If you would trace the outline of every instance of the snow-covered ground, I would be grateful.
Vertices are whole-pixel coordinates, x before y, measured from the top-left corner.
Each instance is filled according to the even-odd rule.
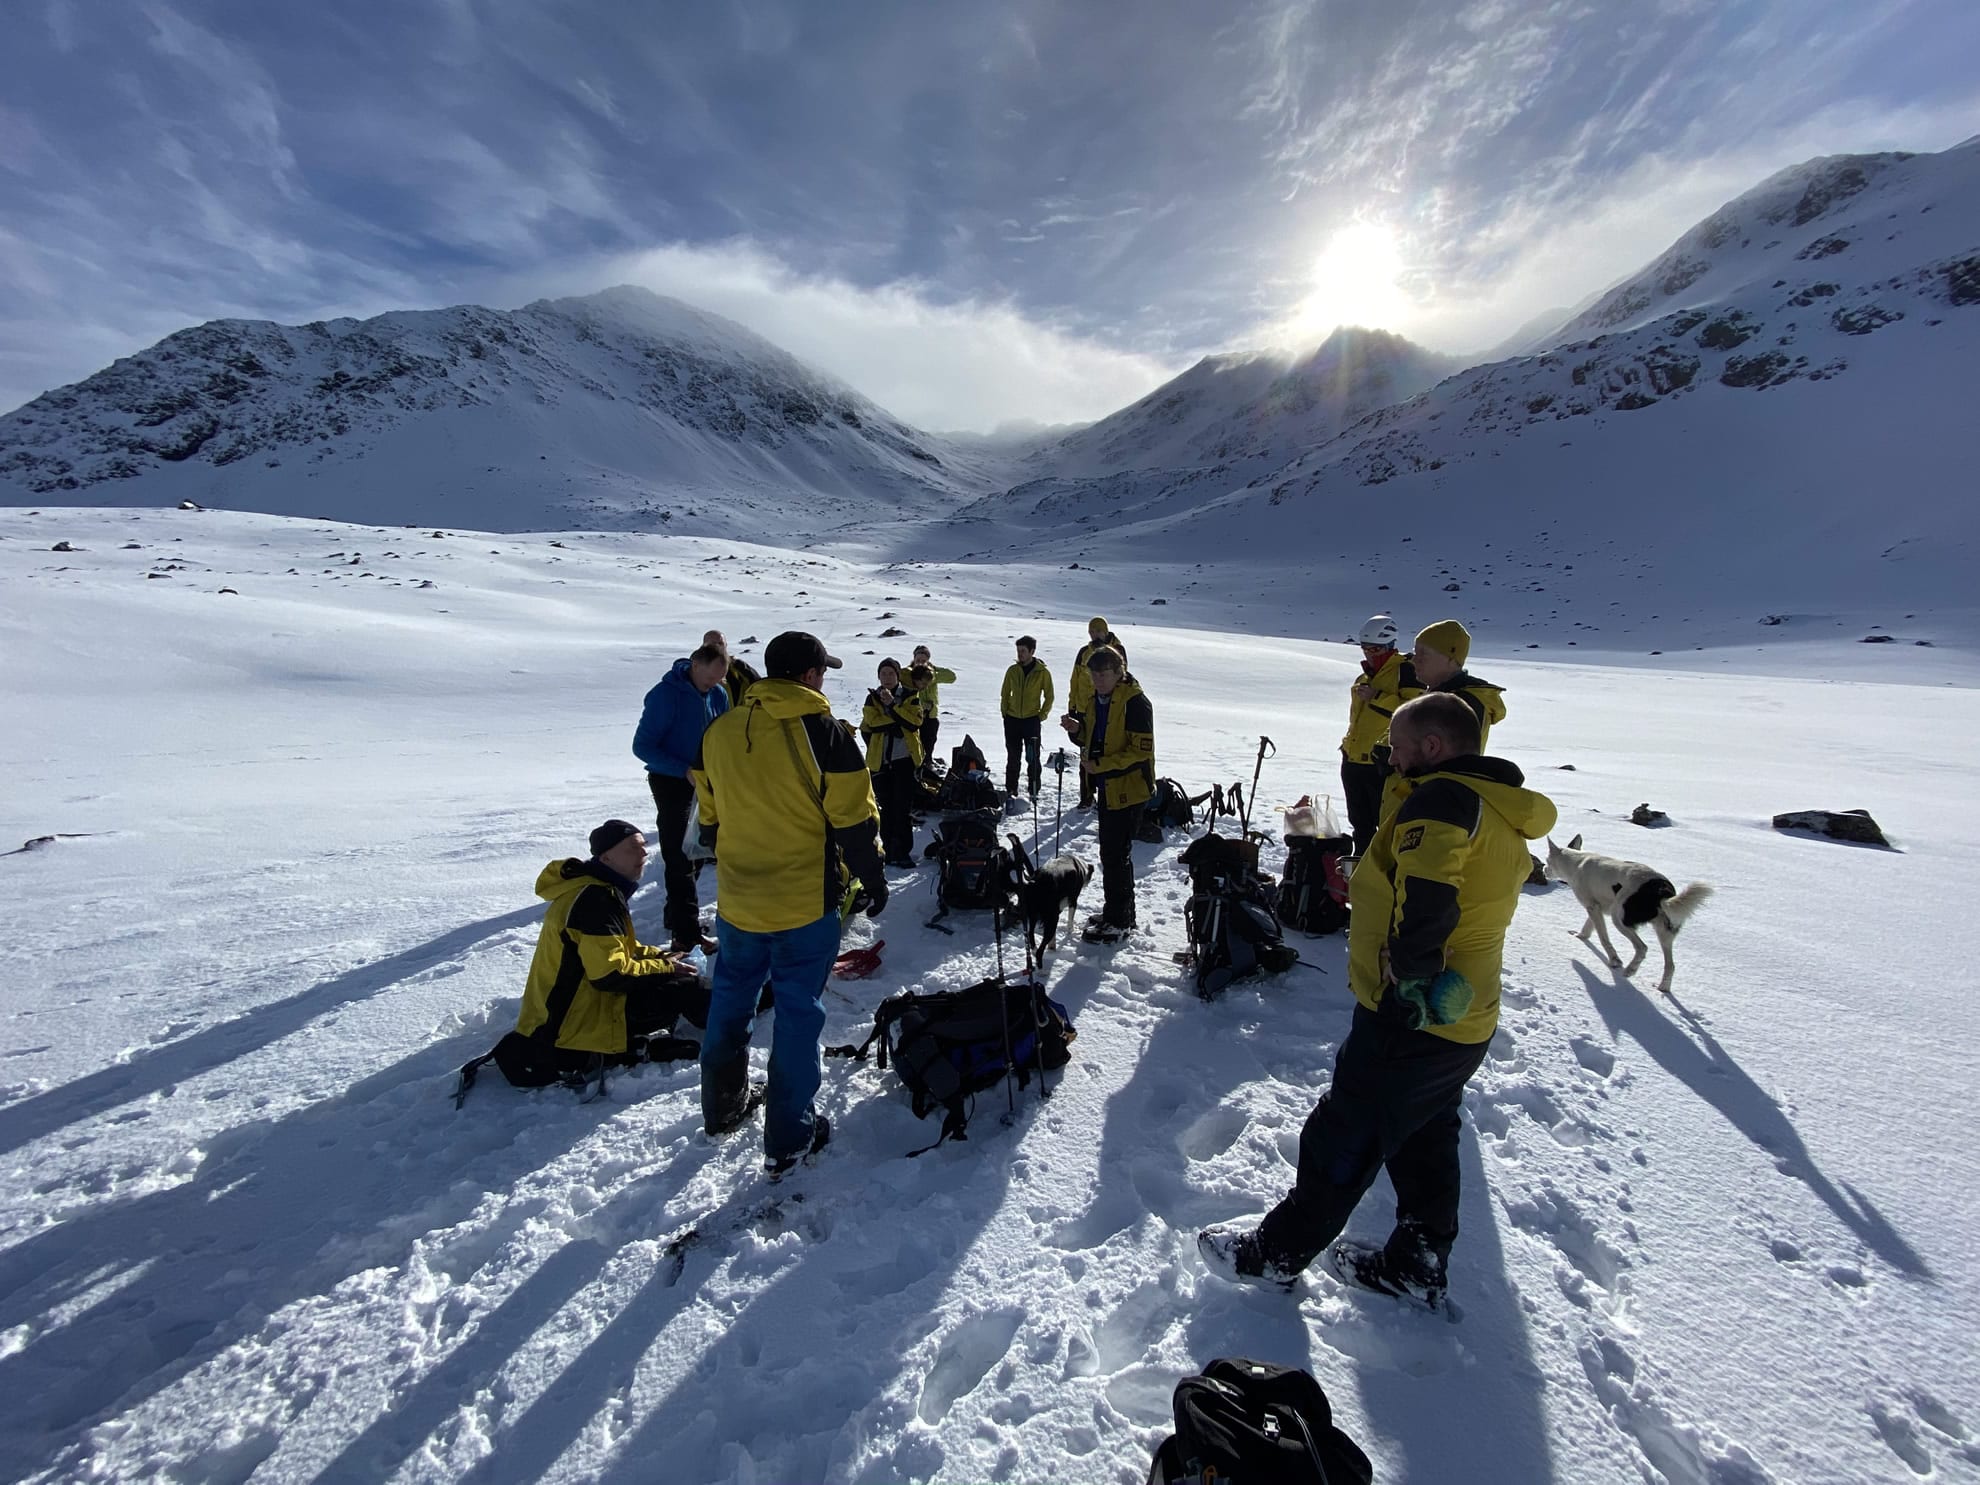
[[[1114,953],[1082,948],[1049,971],[1080,1037],[1050,1100],[983,1098],[969,1141],[903,1160],[929,1138],[889,1074],[829,1064],[830,1153],[772,1193],[753,1137],[704,1138],[691,1067],[639,1069],[593,1106],[487,1079],[456,1113],[451,1072],[510,1023],[536,928],[533,874],[604,816],[650,811],[629,741],[643,689],[709,625],[762,640],[793,622],[829,636],[851,663],[829,686],[843,713],[879,652],[926,640],[963,679],[945,691],[944,741],[995,737],[994,692],[1018,628],[1034,629],[1059,680],[1089,611],[1114,617],[1156,706],[1160,768],[1193,788],[1249,776],[1259,733],[1276,738],[1262,800],[1330,790],[1351,650],[1298,636],[1346,632],[1364,611],[1231,567],[1194,599],[1150,611],[1144,574],[1013,565],[910,568],[679,538],[446,534],[196,511],[0,511],[0,844],[59,835],[0,864],[0,1475],[30,1479],[1141,1481],[1177,1378],[1226,1353],[1309,1366],[1387,1482],[1669,1481],[1669,1485],[1980,1478],[1980,1183],[1970,1137],[1972,975],[1962,924],[1980,887],[1980,664],[1963,644],[1858,646],[1856,633],[1647,657],[1656,635],[1632,633],[1629,664],[1522,660],[1511,609],[1484,630],[1476,667],[1507,686],[1511,717],[1493,736],[1591,844],[1719,889],[1682,937],[1674,1000],[1621,980],[1570,936],[1581,916],[1563,889],[1530,891],[1513,929],[1503,1027],[1469,1096],[1455,1326],[1310,1277],[1293,1297],[1234,1289],[1201,1272],[1194,1230],[1264,1210],[1288,1184],[1297,1134],[1349,1019],[1340,940],[1301,942],[1310,968],[1201,1004],[1180,982],[1181,839],[1137,849],[1145,937]],[[887,940],[881,976],[836,986],[828,1041],[856,1040],[890,990],[966,985],[995,964],[987,923],[933,933],[927,868],[848,941]],[[1807,806],[1870,808],[1899,847],[1881,852],[1773,833],[1768,815]],[[1386,1232],[1382,1182],[1350,1230]],[[1670,811],[1666,830],[1624,823],[1639,800]],[[1067,844],[1092,855],[1090,816],[1067,817]],[[693,1224],[711,1236],[677,1257],[666,1244]],[[633,911],[659,936],[658,886]]]

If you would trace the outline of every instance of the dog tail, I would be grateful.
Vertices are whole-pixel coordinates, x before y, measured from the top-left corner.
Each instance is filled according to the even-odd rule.
[[[1712,893],[1713,889],[1706,883],[1694,882],[1661,904],[1660,913],[1674,933],[1697,910]]]

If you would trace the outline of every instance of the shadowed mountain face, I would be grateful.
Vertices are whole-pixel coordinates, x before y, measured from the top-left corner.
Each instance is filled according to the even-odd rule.
[[[0,420],[0,487],[20,502],[118,504],[183,499],[266,511],[509,529],[552,526],[621,526],[785,530],[791,494],[801,495],[812,531],[847,520],[937,509],[983,486],[972,458],[928,437],[738,325],[639,289],[619,288],[582,298],[538,302],[509,313],[470,306],[289,326],[257,321],[216,321],[180,332],[74,386],[51,391]]]

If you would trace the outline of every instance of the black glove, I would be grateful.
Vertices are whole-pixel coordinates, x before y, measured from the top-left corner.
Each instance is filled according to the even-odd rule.
[[[699,827],[698,839],[701,846],[712,857],[716,852],[719,823],[713,824],[706,824]]]
[[[859,907],[869,919],[877,918],[885,908],[889,899],[889,890],[883,875],[876,873],[871,881],[862,878]]]

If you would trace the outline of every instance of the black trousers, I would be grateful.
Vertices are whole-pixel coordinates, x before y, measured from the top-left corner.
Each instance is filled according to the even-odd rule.
[[[1042,718],[1017,718],[1005,716],[1003,722],[1006,756],[1005,789],[1007,794],[1016,794],[1018,786],[1020,754],[1024,757],[1029,795],[1035,799],[1040,792],[1042,775],[1041,756]]]
[[[936,758],[935,746],[939,731],[940,720],[938,716],[929,716],[922,723],[920,729],[920,738],[923,750],[924,768]]]
[[[910,759],[903,757],[884,764],[872,777],[875,798],[880,810],[880,835],[883,855],[889,862],[912,859],[914,842],[913,812],[919,788],[914,765]]]
[[[1396,1221],[1386,1249],[1397,1272],[1441,1279],[1458,1230],[1460,1114],[1464,1087],[1485,1056],[1487,1044],[1460,1044],[1403,1025],[1400,1020],[1356,1005],[1349,1035],[1338,1051],[1333,1080],[1302,1129],[1295,1188],[1266,1217],[1257,1234],[1266,1260],[1292,1272],[1305,1268],[1338,1237],[1379,1170],[1386,1167],[1397,1196]]]
[[[684,943],[700,936],[698,892],[696,882],[698,863],[690,860],[682,847],[690,820],[696,817],[698,806],[695,788],[689,779],[651,772],[647,776],[657,812],[657,829],[663,866],[666,900],[662,921],[676,942]]]
[[[1364,853],[1372,842],[1378,827],[1385,775],[1383,769],[1375,763],[1353,763],[1344,758],[1341,767],[1343,791],[1357,855]]]
[[[1104,900],[1103,915],[1108,922],[1118,926],[1129,927],[1136,925],[1134,866],[1131,850],[1136,825],[1146,806],[1138,804],[1119,809],[1111,809],[1102,804],[1098,815],[1098,834]]]

